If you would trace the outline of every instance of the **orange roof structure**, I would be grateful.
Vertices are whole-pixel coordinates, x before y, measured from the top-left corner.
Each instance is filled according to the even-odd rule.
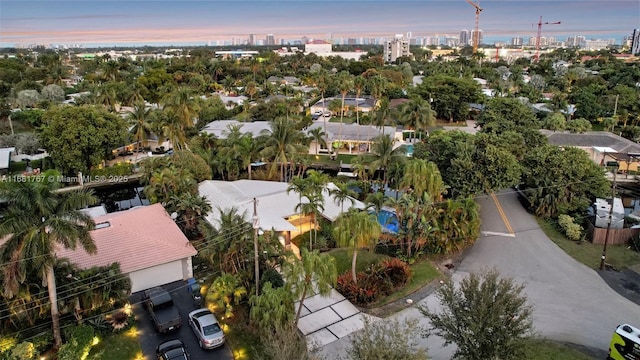
[[[96,254],[90,255],[80,248],[75,250],[60,248],[55,252],[59,258],[66,258],[81,268],[90,268],[96,266],[106,266],[115,262],[119,262],[122,273],[128,273],[196,255],[198,253],[160,203],[148,206],[138,207],[124,211],[106,214],[95,218],[96,228],[91,234],[97,248]]]

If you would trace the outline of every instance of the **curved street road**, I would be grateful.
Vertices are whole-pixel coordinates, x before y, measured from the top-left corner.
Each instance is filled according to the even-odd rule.
[[[621,323],[640,324],[640,307],[621,296],[610,288],[595,271],[576,261],[555,245],[539,227],[534,217],[525,210],[512,190],[505,190],[494,197],[487,195],[477,200],[481,207],[482,234],[453,274],[454,282],[471,273],[495,266],[500,273],[526,285],[525,292],[534,308],[534,325],[539,335],[555,341],[567,342],[607,351],[609,342],[615,327]],[[432,359],[450,359],[454,349],[450,346],[442,348],[443,340],[434,336],[427,339],[418,339],[422,346],[426,346]],[[334,359],[343,354],[349,345],[349,336],[327,345],[320,350],[326,359]],[[410,307],[392,316],[398,319],[417,318],[423,326],[429,326],[427,322],[415,307]],[[418,303],[433,309],[439,309],[439,302],[433,293]],[[594,259],[594,265],[599,264],[599,259]]]

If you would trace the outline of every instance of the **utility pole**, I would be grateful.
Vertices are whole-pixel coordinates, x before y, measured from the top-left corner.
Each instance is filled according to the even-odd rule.
[[[605,241],[603,246],[603,250],[599,269],[603,270],[605,266],[607,246],[609,238],[612,220],[615,201],[616,187],[617,183],[616,182],[616,175],[619,165],[616,161],[606,162],[607,167],[611,167],[613,174],[612,201],[610,206],[609,219],[605,237]]]
[[[259,264],[258,243],[259,221],[257,210],[257,199],[253,197],[253,206],[254,210],[253,217],[254,241],[254,250],[255,272],[255,280],[256,296],[259,296]]]

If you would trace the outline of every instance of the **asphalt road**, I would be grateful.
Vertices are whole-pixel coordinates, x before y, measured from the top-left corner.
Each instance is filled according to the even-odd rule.
[[[185,344],[192,360],[233,360],[233,356],[231,351],[227,344],[219,348],[210,350],[202,350],[199,346],[194,333],[188,323],[187,314],[197,308],[193,304],[192,299],[186,288],[186,282],[175,282],[162,287],[169,291],[175,304],[178,308],[183,320],[183,324],[180,329],[166,334],[160,334],[154,331],[151,319],[141,304],[134,305],[134,309],[138,330],[138,338],[141,345],[145,360],[149,360],[156,359],[155,350],[157,345],[166,340],[176,338],[180,338]],[[141,297],[141,293],[136,293],[131,296],[132,303],[136,303],[140,301]]]
[[[621,323],[640,324],[640,307],[613,291],[594,270],[574,260],[552,242],[539,227],[534,217],[524,209],[513,192],[509,190],[498,194],[494,200],[490,195],[477,199],[481,207],[482,229],[483,233],[453,274],[453,280],[458,281],[470,273],[493,267],[497,268],[500,273],[526,285],[525,292],[534,308],[534,325],[538,334],[551,340],[576,344],[597,350],[597,354],[605,356],[614,328]],[[417,336],[418,344],[427,348],[431,358],[435,360],[452,358],[454,346],[443,347],[443,340],[435,336],[424,339]],[[334,359],[343,354],[349,346],[350,336],[331,343],[320,350],[324,358]],[[415,307],[410,307],[390,317],[401,320],[416,318],[423,327],[430,325]],[[417,303],[433,310],[440,309],[439,299],[433,294]],[[594,259],[594,263],[598,263],[600,259]]]

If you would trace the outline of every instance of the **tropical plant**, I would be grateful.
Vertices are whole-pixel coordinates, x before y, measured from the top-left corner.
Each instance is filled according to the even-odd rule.
[[[247,295],[247,291],[245,287],[241,285],[240,281],[236,275],[224,273],[215,279],[207,291],[206,300],[214,303],[218,310],[224,310],[224,317],[228,319],[234,316],[234,310],[233,306],[239,304],[243,297]]]
[[[335,202],[339,204],[341,208],[341,212],[344,212],[344,203],[348,201],[353,205],[356,203],[354,197],[356,196],[355,192],[351,189],[347,183],[338,182],[333,184],[334,187],[329,189],[328,193],[333,197]]]
[[[355,209],[350,209],[349,211],[340,215],[336,221],[334,228],[334,237],[338,245],[344,247],[348,247],[353,251],[352,266],[352,278],[354,283],[357,283],[356,272],[356,265],[358,249],[365,247],[373,248],[374,244],[378,239],[381,233],[381,227],[374,215]]]
[[[421,329],[416,319],[411,319],[402,323],[396,319],[388,321],[387,319],[376,321],[372,320],[368,317],[364,317],[364,326],[362,330],[354,333],[351,338],[350,345],[347,351],[349,360],[374,359],[397,360],[427,360],[428,358],[426,349],[421,348],[415,336]]]
[[[6,237],[7,241],[0,247],[0,256],[4,265],[3,270],[3,280],[4,296],[13,297],[21,287],[27,267],[40,268],[43,281],[47,283],[48,293],[51,306],[51,316],[55,348],[59,348],[62,343],[60,329],[56,282],[53,266],[56,246],[74,249],[79,246],[90,254],[97,252],[89,231],[95,227],[93,220],[87,215],[77,210],[84,207],[98,202],[91,192],[85,189],[62,193],[54,191],[59,187],[59,183],[51,182],[2,182],[0,186],[0,197],[7,203],[7,209],[3,214],[3,219],[0,225],[0,237]]]
[[[280,170],[280,181],[285,181],[285,170],[290,168],[291,158],[296,154],[305,152],[307,148],[304,144],[305,138],[302,132],[295,129],[295,125],[291,120],[283,119],[278,119],[270,123],[271,129],[266,131],[268,138],[266,142],[265,147],[260,154],[273,160],[270,172],[274,173],[278,166]]]
[[[430,127],[434,126],[436,122],[435,112],[431,108],[429,102],[420,97],[415,97],[400,106],[399,119],[401,123],[420,134],[425,131]]]

